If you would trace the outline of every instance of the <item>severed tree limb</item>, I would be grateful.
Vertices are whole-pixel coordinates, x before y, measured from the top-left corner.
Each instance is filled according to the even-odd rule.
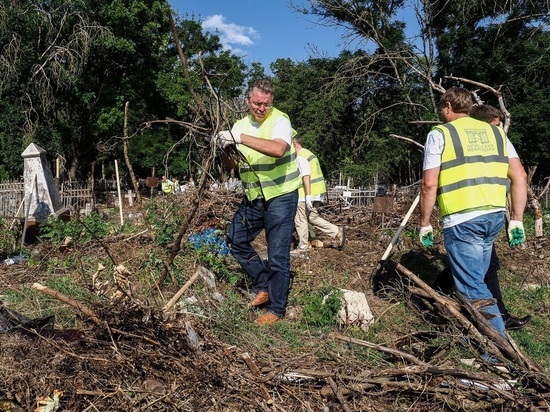
[[[461,325],[471,333],[479,342],[488,347],[493,354],[501,354],[522,364],[532,371],[541,372],[541,368],[533,361],[511,344],[512,338],[508,336],[508,340],[499,334],[478,310],[474,309],[468,301],[464,297],[457,293],[455,295],[461,305],[470,315],[475,321],[477,326],[485,335],[483,335],[473,326],[471,322],[464,317],[460,311],[456,309],[456,305],[450,304],[446,302],[448,299],[436,292],[428,285],[410,271],[400,264],[397,264],[397,270],[405,275],[415,283],[430,297],[436,301],[438,308],[443,309],[443,313],[447,312],[460,322]],[[448,319],[452,322],[452,317]]]
[[[507,333],[507,338],[500,334],[479,311],[474,308],[459,292],[454,292],[457,299],[465,309],[476,322],[479,329],[480,329],[498,345],[503,353],[517,362],[522,363],[529,369],[536,372],[542,372],[543,370],[533,361],[523,354],[516,345],[510,344],[513,340]]]
[[[242,356],[243,359],[255,377],[260,377],[260,372],[257,366],[251,358],[249,354],[247,353],[243,353]],[[273,400],[270,395],[265,384],[266,383],[260,382],[260,388],[264,398],[268,404],[273,404]]]
[[[91,309],[79,302],[61,293],[39,283],[35,282],[32,286],[32,288],[67,304],[77,309],[89,317],[96,324],[100,325],[103,323],[99,318]]]
[[[327,380],[331,388],[338,399],[341,405],[343,410],[346,412],[350,412],[352,411],[347,404],[347,403],[341,391],[342,390],[339,390],[337,385],[335,381],[330,377]]]
[[[340,334],[335,334],[334,337],[340,340],[356,344],[374,349],[384,353],[392,354],[394,356],[402,358],[411,362],[415,364],[425,366],[430,365],[415,357],[412,355],[397,349],[387,347],[362,340],[345,336]]]
[[[451,322],[456,321],[467,331],[472,334],[477,341],[484,345],[494,354],[499,354],[501,353],[498,347],[485,336],[480,333],[474,326],[460,311],[456,309],[454,305],[448,303],[449,298],[444,297],[435,291],[417,276],[405,267],[398,263],[396,267],[397,271],[403,274],[420,287],[437,303],[439,308],[442,312]]]
[[[32,288],[69,305],[79,310],[86,315],[96,324],[101,326],[105,323],[96,315],[94,311],[81,303],[67,296],[62,293],[52,289],[39,283],[35,282],[32,286]],[[142,339],[156,346],[161,346],[160,343],[146,336],[134,334],[117,329],[107,327],[111,330],[119,334],[135,338]]]
[[[413,294],[426,299],[433,299],[431,295],[423,289],[418,287],[410,286],[409,291]],[[460,310],[460,305],[454,301],[453,301],[449,299],[445,299],[445,305],[449,305],[455,308],[456,311]]]

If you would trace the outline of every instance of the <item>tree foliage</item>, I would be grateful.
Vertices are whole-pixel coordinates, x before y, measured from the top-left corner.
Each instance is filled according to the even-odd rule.
[[[436,103],[441,92],[458,82],[448,79],[449,75],[473,80],[489,85],[502,93],[513,120],[510,136],[525,163],[535,168],[550,154],[535,148],[546,148],[544,131],[549,122],[539,113],[549,103],[548,72],[549,44],[548,39],[549,5],[547,0],[537,0],[530,2],[487,1],[481,0],[401,2],[403,1],[316,0],[299,10],[306,14],[316,16],[325,24],[346,27],[348,38],[354,39],[358,49],[340,64],[331,81],[350,84],[356,91],[356,104],[353,110],[355,122],[354,134],[345,133],[339,145],[366,148],[345,159],[358,170],[360,161],[366,164],[378,164],[377,169],[390,178],[403,184],[413,181],[420,176],[420,158],[415,150],[395,141],[391,135],[401,135],[422,143],[433,122],[437,121]],[[474,90],[471,84],[459,84],[476,92],[481,99],[490,104],[497,104],[496,97],[488,90]],[[414,32],[405,24],[403,16],[415,11],[419,32]],[[532,130],[539,131],[539,136],[533,136]]]
[[[183,79],[182,71],[171,35],[168,14],[170,9],[167,0],[115,0],[104,2],[89,0],[61,0],[45,2],[32,0],[3,2],[0,6],[0,46],[2,50],[0,62],[0,122],[1,170],[11,176],[20,175],[22,168],[20,154],[31,141],[40,145],[52,155],[61,155],[66,161],[65,166],[70,177],[85,177],[95,162],[107,162],[120,157],[125,103],[131,102],[129,129],[134,131],[130,151],[136,162],[136,170],[142,175],[149,172],[149,166],[161,166],[167,152],[171,150],[175,173],[184,173],[189,167],[189,146],[176,144],[185,134],[180,127],[159,123],[153,128],[143,128],[143,124],[154,119],[170,119],[193,120],[189,108],[193,103]],[[206,87],[205,72],[209,75],[213,87],[225,96],[239,96],[244,79],[245,67],[241,60],[223,49],[217,36],[204,34],[198,21],[181,20],[178,27],[192,73],[194,87],[200,92]]]
[[[61,154],[70,177],[85,177],[93,164],[104,164],[107,175],[113,159],[121,158],[125,102],[129,102],[129,152],[138,176],[148,175],[152,166],[159,172],[178,176],[195,173],[207,147],[205,140],[218,130],[229,128],[243,113],[242,97],[247,80],[265,76],[264,68],[256,63],[247,68],[240,58],[223,48],[218,36],[203,32],[201,24],[193,15],[175,16],[175,35],[171,28],[168,0],[111,0],[103,3],[91,0],[11,1],[0,3],[0,177],[18,177],[22,168],[20,154],[31,141],[43,146],[51,155]],[[513,119],[509,134],[525,164],[542,180],[550,171],[546,163],[550,149],[546,138],[549,122],[544,110],[549,104],[550,53],[549,0],[522,2],[476,0],[468,1],[311,0],[299,7],[299,11],[318,18],[323,24],[345,27],[350,47],[334,58],[312,57],[300,63],[281,57],[270,66],[276,88],[275,105],[288,114],[307,147],[318,154],[327,177],[337,179],[342,171],[357,185],[371,184],[378,179],[408,185],[421,178],[421,149],[397,137],[406,137],[422,144],[428,131],[438,119],[437,102],[441,91],[456,83],[474,90],[474,86],[455,79],[471,79],[499,90]],[[496,98],[489,90],[477,89],[476,94],[485,102],[496,105]],[[407,19],[413,11],[419,25],[411,28]]]

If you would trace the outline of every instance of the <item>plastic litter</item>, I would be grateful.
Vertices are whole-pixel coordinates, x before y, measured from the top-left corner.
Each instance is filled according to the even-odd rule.
[[[11,265],[25,262],[25,256],[21,254],[15,256],[7,258],[1,261],[1,264],[6,265]]]

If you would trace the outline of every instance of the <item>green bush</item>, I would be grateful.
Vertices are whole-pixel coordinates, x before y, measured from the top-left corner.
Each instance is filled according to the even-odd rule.
[[[92,213],[87,216],[79,217],[66,221],[53,217],[49,219],[45,223],[40,226],[40,237],[45,240],[48,240],[54,243],[59,243],[64,241],[67,237],[71,237],[75,242],[82,243],[86,243],[98,238],[100,239],[106,237],[110,234],[117,232],[115,226],[98,213]]]
[[[3,259],[8,256],[12,254],[16,251],[18,239],[19,239],[21,235],[20,225],[15,225],[10,228],[11,224],[8,220],[0,219],[0,259]]]

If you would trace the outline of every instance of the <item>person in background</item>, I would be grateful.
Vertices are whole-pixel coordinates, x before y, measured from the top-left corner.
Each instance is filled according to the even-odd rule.
[[[470,93],[464,88],[452,87],[443,94],[439,102],[440,117],[446,123],[434,127],[428,135],[424,152],[424,160],[420,199],[420,240],[424,246],[433,246],[433,229],[430,223],[432,211],[437,200],[443,223],[444,244],[448,254],[452,274],[457,290],[481,312],[495,329],[504,336],[505,325],[495,300],[484,281],[485,275],[489,267],[494,240],[504,225],[505,218],[507,183],[510,178],[511,216],[507,231],[511,248],[525,243],[525,234],[522,221],[527,199],[527,176],[519,159],[508,159],[512,146],[502,128],[471,118],[469,113],[473,105]]]
[[[295,224],[299,242],[295,250],[291,251],[291,254],[297,254],[309,250],[309,226],[337,240],[339,248],[343,248],[346,240],[345,226],[339,227],[321,218],[317,210],[324,198],[326,191],[326,187],[324,178],[318,158],[313,153],[302,146],[301,140],[298,136],[294,136],[293,143],[298,156],[298,165],[303,182],[303,186],[299,188],[298,208],[295,218]]]
[[[489,268],[485,274],[484,281],[492,295],[496,300],[498,307],[507,330],[516,330],[522,328],[529,323],[532,317],[529,315],[522,317],[518,317],[510,314],[504,303],[500,286],[498,274],[500,264],[494,243],[491,252],[490,263]],[[504,119],[503,113],[495,107],[490,105],[474,105],[470,111],[470,117],[483,121],[495,126],[501,126]],[[448,265],[438,276],[432,286],[435,289],[447,294],[454,287],[454,283],[450,267]],[[508,155],[510,163],[520,161],[516,150],[510,145]]]
[[[290,251],[299,190],[301,179],[297,164],[296,155],[292,142],[292,127],[288,115],[273,107],[274,89],[269,79],[258,79],[250,83],[245,98],[249,114],[235,123],[231,130],[219,132],[215,140],[217,146],[222,148],[222,159],[228,170],[239,166],[239,175],[242,181],[245,196],[234,216],[229,229],[228,238],[233,255],[251,280],[254,296],[249,305],[253,307],[266,306],[266,312],[257,319],[256,323],[264,325],[274,324],[285,315],[290,282]],[[250,244],[264,229],[267,243],[268,264],[267,265]]]
[[[163,193],[167,194],[174,193],[175,191],[175,183],[164,175],[162,177],[161,184],[161,188],[163,192]]]

